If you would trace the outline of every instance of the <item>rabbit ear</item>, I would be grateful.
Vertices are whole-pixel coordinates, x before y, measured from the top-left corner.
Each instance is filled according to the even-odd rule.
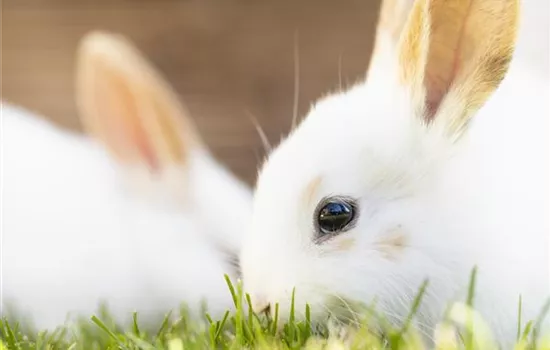
[[[188,154],[191,148],[202,143],[191,120],[187,116],[187,112],[179,102],[173,90],[163,78],[130,42],[119,35],[96,31],[86,35],[81,41],[77,54],[76,89],[76,98],[81,121],[90,134],[100,140],[120,163],[131,166],[143,166],[152,172],[161,172],[170,166],[185,166]]]
[[[385,44],[396,45],[401,35],[404,26],[407,20],[410,11],[415,0],[382,0],[379,13],[373,52],[372,56],[376,57],[380,54]]]
[[[426,122],[435,122],[454,138],[459,137],[467,126],[471,118],[486,101],[499,85],[506,73],[514,51],[518,21],[518,0],[417,0],[414,4],[397,46],[398,74],[401,83],[410,89],[414,112]]]

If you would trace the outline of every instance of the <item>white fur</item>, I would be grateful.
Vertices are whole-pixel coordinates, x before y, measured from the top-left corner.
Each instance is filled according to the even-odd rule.
[[[212,314],[218,316],[233,305],[222,274],[232,272],[227,259],[212,243],[231,249],[240,245],[242,227],[248,221],[251,201],[250,190],[229,173],[204,150],[192,150],[188,171],[181,181],[189,188],[183,200],[157,187],[160,197],[146,196],[129,186],[119,168],[98,144],[90,139],[61,130],[23,109],[2,102],[2,178],[3,184],[2,207],[2,314],[14,305],[17,311],[29,316],[36,327],[50,329],[63,323],[70,311],[71,315],[89,317],[94,313],[100,301],[106,301],[118,320],[125,323],[135,309],[145,322],[150,315],[166,313],[186,301],[197,312],[200,299],[205,299]],[[153,187],[149,194],[156,194]]]
[[[550,292],[549,243],[549,114],[548,97],[550,93],[547,62],[536,65],[530,59],[534,45],[523,41],[537,37],[532,26],[521,32],[517,55],[510,70],[500,87],[475,117],[468,134],[455,147],[436,129],[423,127],[412,115],[409,96],[397,87],[393,70],[383,68],[395,64],[395,55],[379,56],[374,64],[381,69],[370,72],[367,82],[344,92],[332,94],[315,104],[301,125],[274,151],[261,171],[254,199],[252,226],[243,248],[241,264],[245,289],[256,303],[280,303],[282,316],[287,315],[292,288],[296,287],[296,309],[303,314],[305,301],[311,305],[314,318],[320,320],[329,312],[339,314],[332,304],[333,297],[369,303],[376,298],[379,307],[394,322],[402,322],[423,280],[429,278],[429,288],[418,314],[417,326],[431,337],[435,322],[439,321],[448,302],[466,298],[469,275],[475,264],[479,269],[475,305],[493,328],[497,340],[508,345],[515,340],[519,294],[523,297],[523,321],[536,318]],[[324,196],[347,195],[358,199],[360,214],[356,227],[321,245],[313,244],[315,206]],[[397,226],[406,234],[406,247],[392,258],[386,258],[375,244]],[[309,183],[318,176],[322,178],[316,197],[309,207],[304,207],[302,195]],[[349,237],[355,241],[349,250],[337,248],[338,244]],[[533,13],[532,7],[524,13]]]

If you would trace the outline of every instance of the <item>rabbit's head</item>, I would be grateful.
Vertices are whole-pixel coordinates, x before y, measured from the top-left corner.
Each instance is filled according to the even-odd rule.
[[[76,101],[82,123],[88,134],[103,146],[117,171],[121,173],[121,190],[127,189],[126,195],[154,206],[162,206],[177,213],[183,213],[192,218],[220,245],[234,254],[240,248],[242,227],[248,221],[251,203],[251,190],[230,173],[213,157],[202,140],[185,106],[181,103],[172,87],[135,47],[130,41],[121,35],[100,31],[94,31],[84,36],[78,48],[76,70]]]
[[[355,301],[370,303],[374,297],[391,318],[405,316],[424,278],[450,267],[439,265],[444,256],[445,233],[453,227],[440,213],[436,188],[444,161],[459,144],[472,119],[497,88],[507,71],[515,45],[518,10],[518,0],[418,0],[414,1],[386,1],[383,6],[377,33],[375,49],[366,81],[346,91],[330,95],[314,105],[304,120],[269,157],[260,172],[253,202],[252,224],[241,255],[241,266],[245,291],[250,294],[254,309],[258,312],[279,303],[281,316],[287,315],[293,289],[297,316],[303,316],[305,302],[310,303],[314,319],[345,310]]]

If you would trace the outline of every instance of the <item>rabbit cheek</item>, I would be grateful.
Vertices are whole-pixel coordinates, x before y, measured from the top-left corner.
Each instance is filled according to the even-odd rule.
[[[374,247],[376,251],[380,253],[383,258],[390,260],[397,260],[401,256],[402,256],[408,243],[408,237],[406,233],[403,228],[399,226],[388,231],[374,243]]]
[[[327,254],[338,253],[343,253],[351,251],[356,245],[356,241],[354,237],[346,236],[337,236],[330,241],[325,243],[320,246],[320,251],[321,255]]]
[[[354,246],[355,241],[353,238],[349,237],[345,237],[345,238],[338,240],[334,246],[334,247],[337,251],[344,252],[351,250]]]

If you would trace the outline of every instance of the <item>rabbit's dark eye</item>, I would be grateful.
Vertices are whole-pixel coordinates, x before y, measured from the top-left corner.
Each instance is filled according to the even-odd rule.
[[[355,212],[356,208],[354,203],[352,200],[341,198],[330,198],[321,202],[318,208],[316,216],[316,224],[319,236],[333,235],[346,230],[355,219]]]

